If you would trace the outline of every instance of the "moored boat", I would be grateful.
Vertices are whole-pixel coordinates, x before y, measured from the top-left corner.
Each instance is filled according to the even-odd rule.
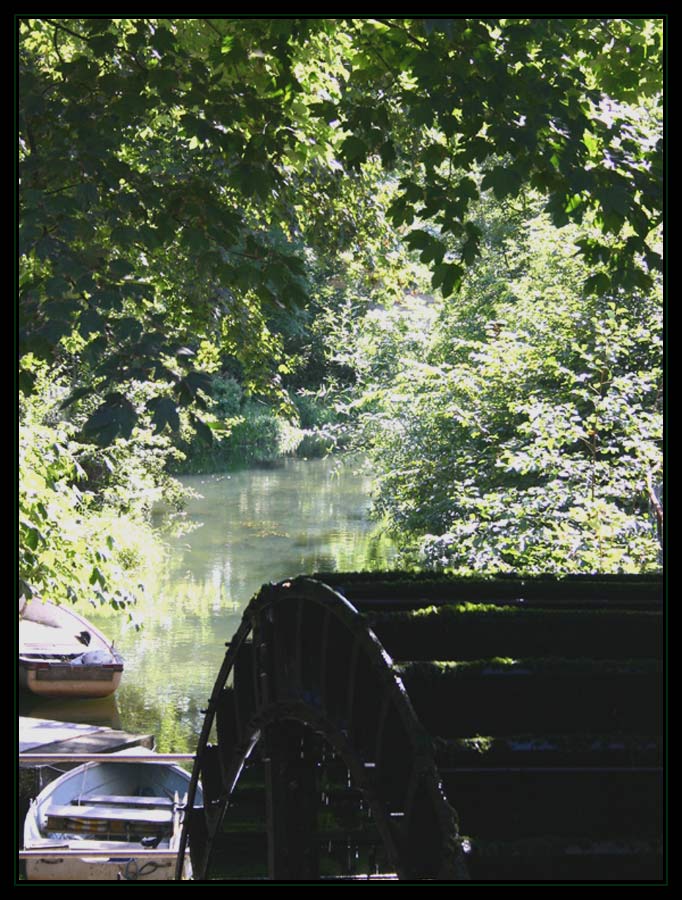
[[[34,598],[20,604],[19,631],[19,678],[20,686],[42,697],[81,698],[103,698],[115,693],[122,677],[123,661],[113,646],[102,633],[83,617],[70,608]]]
[[[44,858],[32,858],[26,861],[26,876],[30,880],[173,880],[190,775],[176,764],[154,761],[151,751],[147,762],[93,762],[74,768],[48,785],[31,804],[24,826],[24,850],[51,850]],[[192,878],[188,852],[184,860],[183,879]],[[82,851],[82,855],[59,856],[57,850]],[[175,856],[165,853],[155,859],[149,851],[176,851]],[[202,805],[202,793],[198,787],[194,804]],[[111,850],[111,857],[99,853]],[[97,851],[97,856],[87,855]]]

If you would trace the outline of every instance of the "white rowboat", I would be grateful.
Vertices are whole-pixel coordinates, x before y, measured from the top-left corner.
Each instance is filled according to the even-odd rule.
[[[19,632],[19,679],[21,687],[45,698],[103,698],[115,693],[122,677],[123,661],[106,637],[84,618],[66,606],[60,606],[33,598],[20,605]]]
[[[24,848],[31,851],[50,850],[43,858],[32,856],[25,861],[28,880],[173,880],[190,775],[177,765],[156,761],[150,750],[149,761],[89,763],[71,770],[48,785],[31,804],[24,827]],[[191,879],[191,866],[187,852],[182,878]],[[196,804],[202,803],[201,789],[197,787]],[[140,756],[140,748],[134,748],[135,754]],[[63,857],[57,850],[67,851]]]

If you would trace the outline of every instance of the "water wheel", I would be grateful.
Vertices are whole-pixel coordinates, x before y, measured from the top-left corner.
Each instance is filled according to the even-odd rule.
[[[279,880],[321,880],[334,877],[457,880],[658,880],[661,876],[661,584],[654,578],[617,577],[471,580],[396,574],[325,575],[264,586],[251,602],[229,646],[213,691],[197,752],[193,784],[201,777],[205,806],[188,816],[181,849],[189,836],[194,872],[199,879],[269,878]]]

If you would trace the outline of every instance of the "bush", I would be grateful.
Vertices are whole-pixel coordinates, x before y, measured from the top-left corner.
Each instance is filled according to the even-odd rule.
[[[275,463],[284,456],[295,454],[304,436],[304,431],[279,416],[270,408],[254,401],[247,401],[240,414],[215,423],[214,441],[210,446],[203,443],[197,435],[180,446],[186,458],[184,462],[176,465],[174,470],[176,474],[205,474],[223,471],[246,465]]]
[[[90,447],[77,441],[78,426],[59,417],[59,404],[68,390],[56,372],[38,369],[35,392],[21,401],[19,439],[20,481],[20,546],[19,559],[20,593],[27,597],[36,595],[56,602],[89,600],[95,603],[107,603],[117,609],[131,606],[145,576],[145,569],[159,561],[162,545],[151,527],[146,514],[155,500],[163,496],[167,475],[157,482],[163,450],[159,443],[150,447],[151,437],[134,442],[116,441],[108,448],[94,453]]]

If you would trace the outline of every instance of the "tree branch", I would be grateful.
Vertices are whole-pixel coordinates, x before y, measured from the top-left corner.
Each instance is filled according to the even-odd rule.
[[[58,58],[61,65],[63,65],[64,61],[59,48],[57,38],[58,34],[58,30],[56,27],[53,31],[53,45]]]
[[[385,59],[379,50],[373,45],[368,38],[364,43],[368,50],[375,55],[397,82],[400,73],[395,70]]]
[[[77,32],[70,29],[62,24],[51,19],[44,19],[44,21],[52,26],[53,28],[61,30],[87,43],[88,38],[81,34]]]
[[[28,117],[25,113],[24,116],[25,128],[29,152],[29,154],[35,154],[37,149],[37,145],[35,139],[33,129]]]
[[[60,187],[49,190],[44,191],[43,194],[49,195],[59,193],[70,188],[75,187],[81,184],[84,184],[84,181],[81,180],[74,182],[60,186]]]
[[[388,27],[398,31],[404,35],[421,49],[428,49],[428,43],[422,41],[408,31],[409,30],[388,19],[375,19],[374,21],[380,22]]]
[[[226,36],[222,33],[220,31],[217,27],[213,25],[212,21],[208,19],[203,19],[204,23],[216,34],[222,39],[222,38]]]
[[[647,474],[647,490],[650,503],[654,511],[656,518],[659,541],[662,537],[664,516],[663,507],[655,493],[652,473],[650,470]]]

